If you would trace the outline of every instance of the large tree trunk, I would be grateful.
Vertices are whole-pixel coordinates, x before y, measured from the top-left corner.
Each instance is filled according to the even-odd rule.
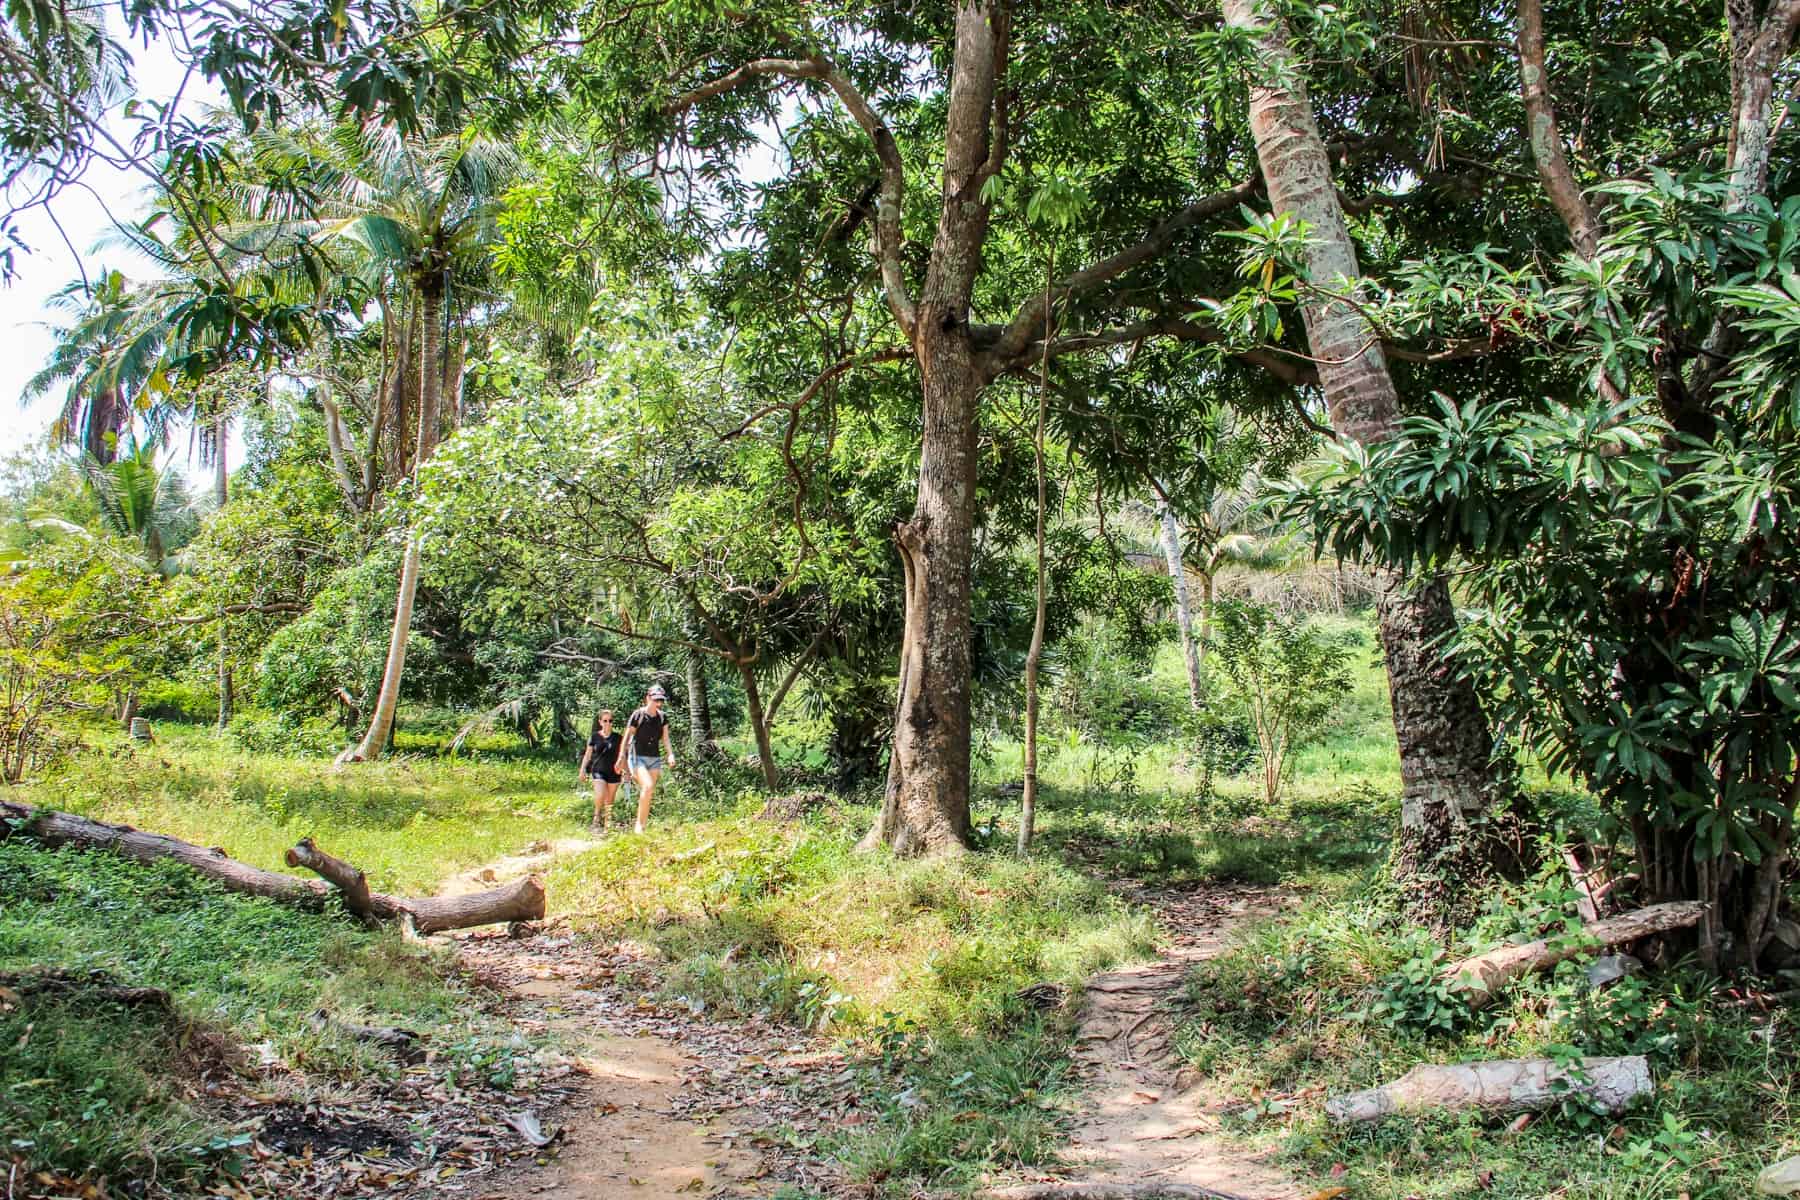
[[[965,0],[957,6],[954,57],[946,126],[942,210],[911,334],[922,381],[923,427],[918,494],[913,515],[895,531],[906,577],[906,621],[888,794],[867,842],[885,841],[902,853],[945,853],[965,850],[970,834],[970,686],[971,584],[979,401],[996,368],[975,352],[968,328],[970,301],[988,228],[989,206],[981,187],[1000,164],[991,136],[999,71],[1006,58],[1008,23],[1005,6],[988,0]]]
[[[401,684],[420,567],[420,550],[417,536],[409,533],[404,556],[389,649],[371,725],[360,743],[338,757],[340,762],[371,761],[379,757],[388,745]],[[442,280],[429,277],[420,290],[420,325],[422,333],[418,419],[414,468],[428,460],[436,444],[439,428],[443,378]]]
[[[1433,642],[1454,627],[1455,617],[1447,586],[1439,579],[1412,590],[1390,576],[1377,604],[1403,777],[1401,868],[1423,865],[1454,843],[1470,818],[1483,814],[1499,791],[1487,719],[1472,686],[1455,675]],[[1251,125],[1273,210],[1293,213],[1307,222],[1312,238],[1306,266],[1313,286],[1325,294],[1339,292],[1360,276],[1357,257],[1332,180],[1328,155],[1283,25],[1268,18],[1261,0],[1224,0],[1227,21],[1253,34],[1258,56],[1250,94]],[[1399,402],[1376,332],[1353,299],[1315,293],[1302,308],[1309,341],[1336,431],[1366,446],[1389,439],[1398,431]]]
[[[15,830],[47,845],[106,850],[140,862],[175,860],[231,891],[317,909],[337,890],[350,911],[371,920],[408,919],[419,934],[485,924],[540,919],[544,914],[544,890],[535,876],[492,890],[456,897],[403,898],[370,891],[362,872],[320,851],[307,838],[286,854],[290,865],[304,866],[323,875],[330,883],[262,870],[234,860],[221,849],[200,847],[168,836],[100,822],[62,812],[0,800],[0,840]]]
[[[1172,508],[1164,501],[1159,500],[1157,507],[1162,546],[1173,586],[1178,630],[1185,661],[1191,704],[1197,710],[1202,704],[1202,684],[1200,650],[1196,638],[1179,526]]]

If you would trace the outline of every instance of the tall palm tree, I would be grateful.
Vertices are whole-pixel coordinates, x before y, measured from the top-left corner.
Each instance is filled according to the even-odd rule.
[[[306,179],[305,187],[261,185],[245,191],[247,206],[260,217],[243,234],[272,248],[287,246],[301,259],[318,250],[338,254],[361,271],[375,295],[398,289],[406,310],[418,314],[417,390],[402,380],[401,396],[416,396],[417,428],[411,459],[413,468],[430,458],[444,421],[444,397],[456,398],[460,388],[460,345],[449,347],[448,308],[455,285],[485,268],[501,197],[517,166],[511,147],[462,128],[409,136],[370,121],[364,124],[341,123],[325,130],[267,131],[256,139],[256,159],[271,180]],[[418,539],[408,536],[386,666],[370,725],[361,742],[341,755],[341,762],[378,758],[389,738],[402,674],[420,565]],[[404,405],[394,404],[390,414],[397,428],[403,424]],[[397,372],[413,360],[404,352],[396,355]],[[411,347],[411,322],[403,319],[408,351]]]
[[[51,429],[60,442],[77,445],[86,456],[101,463],[111,463],[117,454],[119,440],[130,426],[134,409],[156,371],[168,339],[166,306],[158,303],[154,290],[131,282],[118,270],[105,270],[92,279],[72,282],[50,299],[51,306],[71,314],[73,319],[58,331],[58,339],[47,363],[27,382],[20,399],[30,401],[62,384],[65,388],[62,408]]]

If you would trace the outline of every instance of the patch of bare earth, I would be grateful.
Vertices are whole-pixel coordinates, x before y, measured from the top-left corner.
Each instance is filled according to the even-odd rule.
[[[1169,937],[1158,961],[1094,976],[1086,985],[1077,1020],[1075,1057],[1087,1090],[1068,1155],[1069,1168],[1028,1182],[993,1188],[983,1194],[998,1200],[1149,1200],[1154,1197],[1220,1200],[1293,1200],[1304,1191],[1272,1164],[1229,1143],[1220,1133],[1220,1114],[1236,1105],[1180,1063],[1173,1044],[1184,980],[1195,965],[1223,951],[1232,930],[1248,921],[1280,912],[1284,899],[1276,890],[1249,886],[1206,884],[1183,889],[1126,889],[1129,898],[1156,910]]]
[[[486,1200],[590,1200],[765,1196],[790,1183],[829,1192],[839,1179],[836,1170],[809,1152],[821,1129],[862,1120],[847,1063],[832,1043],[765,1020],[715,1021],[689,1006],[653,1002],[657,966],[644,947],[583,937],[555,927],[478,932],[457,937],[459,958],[476,976],[503,993],[506,1012],[522,1033],[549,1035],[578,1075],[573,1091],[535,1113],[538,1136],[548,1139],[532,1160],[488,1174],[468,1194]],[[451,886],[482,887],[541,865],[544,856],[576,847],[546,846],[460,877]]]

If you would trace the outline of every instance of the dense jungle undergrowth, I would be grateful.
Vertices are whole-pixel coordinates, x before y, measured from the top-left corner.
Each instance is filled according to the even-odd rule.
[[[1277,804],[1266,803],[1253,763],[1165,737],[1093,738],[1071,725],[1045,757],[1039,849],[1025,862],[1011,854],[1018,746],[996,730],[979,747],[978,850],[956,861],[902,861],[852,850],[874,812],[871,796],[820,795],[798,822],[766,821],[754,771],[725,757],[672,771],[646,836],[615,836],[550,860],[550,914],[583,936],[644,946],[655,969],[638,980],[647,999],[714,1021],[759,1014],[846,1040],[874,1118],[817,1143],[854,1185],[882,1195],[968,1188],[997,1170],[1053,1162],[1079,1094],[1068,1068],[1069,1004],[1047,1014],[1019,999],[1022,987],[1053,982],[1073,996],[1090,973],[1154,953],[1155,909],[1127,899],[1227,880],[1281,885],[1299,899],[1286,915],[1193,972],[1178,1047],[1234,1101],[1220,1119],[1248,1148],[1275,1150],[1299,1177],[1368,1197],[1740,1196],[1760,1164],[1793,1152],[1798,1137],[1793,1000],[1676,965],[1590,993],[1576,961],[1476,1016],[1447,996],[1433,974],[1450,957],[1569,921],[1577,896],[1555,869],[1493,896],[1479,922],[1450,944],[1407,925],[1382,871],[1395,787],[1382,681],[1363,624],[1323,622],[1353,648],[1351,688]],[[358,928],[338,912],[310,914],[223,893],[172,865],[141,866],[94,854],[46,850],[17,837],[0,842],[0,973],[53,968],[171,992],[169,1012],[0,992],[0,1111],[14,1161],[123,1194],[187,1194],[232,1178],[250,1143],[230,1122],[244,1096],[303,1098],[403,1068],[309,1014],[424,1031],[435,1069],[472,1094],[529,1095],[552,1047],[509,1029],[445,950]],[[346,773],[320,755],[244,748],[267,738],[162,722],[156,745],[135,747],[108,727],[85,730],[87,749],[20,797],[217,846],[254,865],[278,868],[282,850],[304,835],[366,868],[375,887],[422,892],[480,862],[581,834],[590,810],[565,753],[531,750],[500,734],[448,755],[428,712],[408,716],[394,758]],[[1648,1053],[1658,1077],[1654,1100],[1620,1120],[1596,1118],[1573,1101],[1522,1126],[1464,1116],[1395,1121],[1369,1131],[1335,1132],[1320,1113],[1324,1096],[1394,1078],[1417,1062],[1578,1053]],[[1595,817],[1585,797],[1539,780],[1532,796],[1549,827],[1578,828]],[[1139,700],[1179,688],[1179,664],[1168,654],[1132,685]],[[820,766],[796,751],[785,767],[797,791]]]

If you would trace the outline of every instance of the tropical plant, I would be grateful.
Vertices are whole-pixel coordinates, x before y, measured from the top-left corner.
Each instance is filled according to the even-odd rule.
[[[1317,738],[1333,708],[1350,689],[1349,648],[1307,624],[1303,618],[1255,603],[1234,600],[1219,602],[1213,645],[1217,663],[1232,699],[1248,713],[1257,741],[1265,801],[1272,806],[1278,801],[1282,786],[1291,773],[1296,753]]]
[[[137,542],[147,563],[163,575],[173,574],[177,565],[171,554],[195,528],[195,511],[181,474],[157,464],[155,444],[132,438],[126,444],[126,452],[114,461],[102,463],[88,458],[82,462],[83,474],[99,508],[100,518],[111,534]]]

